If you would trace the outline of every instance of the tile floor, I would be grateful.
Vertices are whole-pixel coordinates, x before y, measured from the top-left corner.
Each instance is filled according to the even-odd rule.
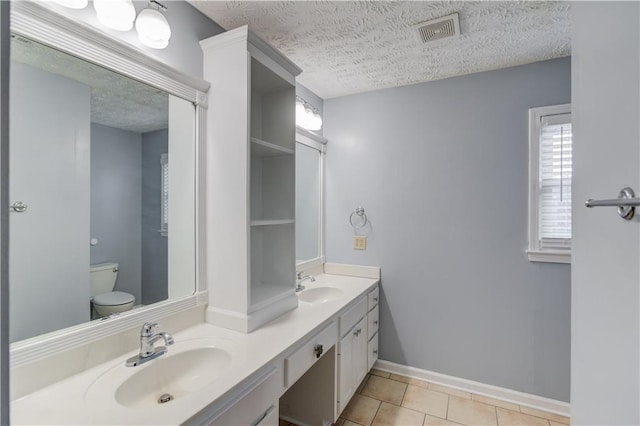
[[[561,426],[569,424],[569,418],[470,393],[423,381],[380,371],[373,369],[365,378],[335,426],[430,426],[465,425],[469,426],[484,425],[507,426]],[[280,420],[280,426],[296,426]]]

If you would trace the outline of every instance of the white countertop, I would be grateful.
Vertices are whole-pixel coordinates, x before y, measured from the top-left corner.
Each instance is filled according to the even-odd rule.
[[[242,333],[206,324],[200,324],[173,335],[176,343],[197,339],[219,340],[222,347],[228,347],[233,355],[232,364],[220,377],[200,390],[182,398],[177,398],[168,404],[142,408],[130,408],[120,405],[113,399],[97,403],[94,391],[87,392],[105,373],[119,366],[123,366],[127,358],[136,355],[134,351],[51,385],[11,402],[11,424],[117,424],[121,425],[136,424],[181,424],[225,395],[234,387],[273,361],[284,352],[304,341],[307,336],[337,314],[358,297],[372,288],[379,280],[336,275],[322,274],[317,276],[315,283],[305,282],[307,289],[327,285],[342,289],[344,294],[339,298],[318,304],[299,303],[299,307],[249,334]],[[151,365],[153,361],[144,366],[132,367],[132,371]],[[170,357],[172,347],[168,347]]]

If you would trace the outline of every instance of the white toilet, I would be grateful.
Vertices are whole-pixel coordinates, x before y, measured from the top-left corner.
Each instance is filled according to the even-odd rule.
[[[133,295],[123,292],[113,291],[117,278],[119,267],[118,263],[103,263],[91,265],[90,270],[91,300],[91,304],[95,313],[97,318],[105,317],[115,313],[131,310],[134,305],[135,299]]]

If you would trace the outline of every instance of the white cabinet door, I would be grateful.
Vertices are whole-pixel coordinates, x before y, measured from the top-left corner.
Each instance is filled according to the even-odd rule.
[[[339,342],[338,351],[338,362],[339,366],[338,375],[338,413],[341,413],[355,391],[351,374],[353,370],[353,351],[354,341],[356,337],[353,333],[349,333]]]
[[[356,389],[364,378],[368,370],[367,366],[368,366],[367,360],[368,350],[367,327],[367,319],[365,316],[354,328],[355,338],[353,350],[353,365],[352,378],[354,389]]]
[[[367,373],[367,346],[366,317],[361,319],[339,343],[338,399],[338,412],[341,412],[348,403],[357,388]]]

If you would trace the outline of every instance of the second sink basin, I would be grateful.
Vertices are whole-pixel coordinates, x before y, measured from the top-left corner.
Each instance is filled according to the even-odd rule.
[[[322,287],[316,287],[307,289],[298,294],[299,300],[304,302],[311,303],[324,303],[341,297],[345,294],[341,289],[333,287],[324,286]]]

